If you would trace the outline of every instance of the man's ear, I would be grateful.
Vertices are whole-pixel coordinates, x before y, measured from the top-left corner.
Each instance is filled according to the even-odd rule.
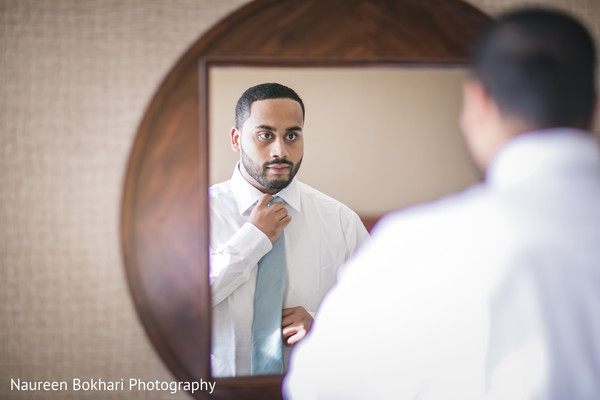
[[[463,133],[468,136],[474,131],[481,128],[487,111],[488,103],[487,95],[484,87],[482,83],[475,79],[468,79],[463,85],[463,105],[460,122]]]
[[[241,138],[241,132],[235,127],[234,126],[231,130],[230,134],[231,138],[231,146],[234,151],[239,152],[241,147],[241,142],[240,144]]]
[[[471,156],[480,170],[485,171],[491,156],[495,150],[497,144],[496,131],[497,116],[495,113],[495,103],[488,95],[482,83],[476,79],[468,79],[463,86],[463,107],[460,120],[461,129]]]

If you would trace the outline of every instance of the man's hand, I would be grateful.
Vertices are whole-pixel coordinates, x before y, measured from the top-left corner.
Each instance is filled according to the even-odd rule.
[[[291,216],[289,216],[287,210],[282,202],[276,202],[269,206],[269,202],[275,198],[269,194],[264,194],[249,216],[248,221],[250,222],[260,229],[269,239],[273,243],[277,240],[283,229],[288,225],[291,220]]]
[[[297,343],[304,338],[312,326],[313,318],[303,307],[300,306],[296,307],[283,309],[282,316],[282,333],[284,342],[287,346],[291,346]]]

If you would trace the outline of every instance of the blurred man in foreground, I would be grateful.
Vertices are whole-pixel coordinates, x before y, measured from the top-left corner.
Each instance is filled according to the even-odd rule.
[[[308,336],[292,353],[289,373],[284,382],[284,394],[290,399],[592,399],[600,399],[600,153],[591,128],[595,106],[595,54],[593,40],[581,24],[560,12],[530,9],[501,16],[482,36],[475,53],[472,78],[465,83],[461,125],[472,156],[487,175],[484,182],[456,195],[387,216],[375,229],[372,243],[360,250],[341,271],[338,282],[325,299]]]

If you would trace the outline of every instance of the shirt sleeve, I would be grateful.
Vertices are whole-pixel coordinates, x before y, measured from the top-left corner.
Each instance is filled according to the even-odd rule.
[[[234,292],[237,288],[248,280],[253,270],[262,256],[271,250],[272,244],[266,235],[250,222],[246,222],[227,242],[220,245],[215,249],[210,249],[210,273],[209,273],[212,295],[213,307],[221,302]]]
[[[346,259],[347,261],[363,243],[370,241],[370,236],[359,216],[354,211],[349,211],[351,215],[347,215],[344,220],[344,233],[347,250]]]

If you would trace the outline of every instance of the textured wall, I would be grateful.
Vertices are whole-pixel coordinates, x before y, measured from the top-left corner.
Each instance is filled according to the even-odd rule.
[[[132,305],[123,271],[119,240],[119,220],[121,193],[127,160],[137,126],[150,99],[162,79],[178,58],[206,29],[246,1],[194,0],[93,0],[11,1],[1,0],[0,7],[0,259],[2,270],[0,286],[0,398],[48,398],[54,393],[22,394],[10,391],[10,377],[37,380],[69,380],[73,377],[115,379],[134,377],[149,380],[173,380],[150,345]],[[177,398],[158,392],[125,392],[87,392],[91,398]],[[80,393],[55,393],[54,398],[86,398]]]
[[[19,393],[10,391],[10,377],[31,380],[69,380],[74,377],[113,380],[132,377],[148,380],[172,380],[170,375],[150,345],[141,327],[129,296],[122,265],[119,242],[119,212],[121,191],[128,154],[139,122],[146,106],[165,74],[192,42],[214,23],[248,0],[52,0],[0,0],[0,398],[187,398],[158,392]],[[600,2],[596,0],[549,1],[537,2],[574,10],[600,36]],[[523,2],[514,0],[478,0],[472,2],[492,14]]]

